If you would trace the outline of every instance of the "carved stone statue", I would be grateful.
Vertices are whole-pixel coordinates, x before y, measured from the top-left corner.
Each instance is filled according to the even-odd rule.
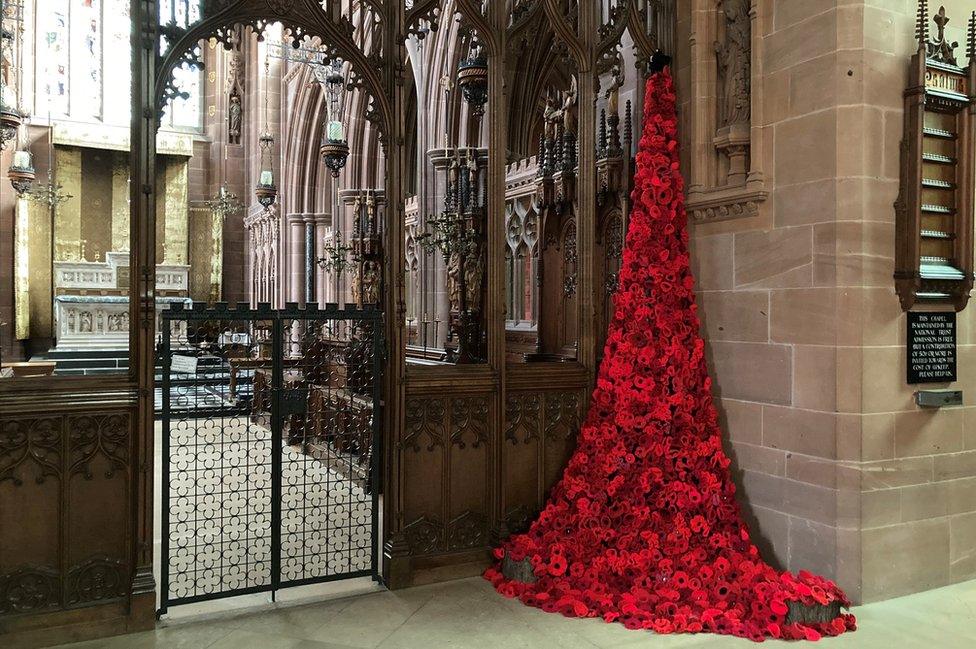
[[[611,70],[611,78],[610,85],[606,93],[607,100],[607,115],[615,115],[618,113],[619,97],[619,91],[624,82],[624,75],[619,62],[614,64]]]
[[[571,79],[571,86],[569,90],[563,93],[563,103],[561,111],[564,129],[566,133],[576,134],[577,122],[577,113],[578,91],[577,81],[575,75]]]
[[[481,306],[481,294],[483,271],[480,247],[475,253],[467,255],[464,265],[466,298],[466,307],[471,310],[480,310]]]
[[[449,304],[451,312],[459,312],[461,308],[460,279],[461,275],[461,257],[459,253],[455,252],[450,255],[447,270],[447,284]]]
[[[379,296],[380,280],[378,262],[371,260],[364,261],[362,276],[362,304],[377,304],[380,298]]]
[[[551,86],[546,93],[545,108],[543,114],[545,130],[545,138],[552,141],[556,136],[556,124],[559,119],[560,110],[558,97],[554,89]]]
[[[751,109],[750,89],[751,83],[751,35],[750,0],[721,0],[725,18],[725,42],[715,42],[715,48],[722,86],[722,90],[719,100],[720,126],[725,127],[749,122]]]
[[[228,112],[228,134],[230,142],[235,143],[239,143],[241,135],[242,123],[242,108],[240,95],[235,94],[230,95],[230,102]]]

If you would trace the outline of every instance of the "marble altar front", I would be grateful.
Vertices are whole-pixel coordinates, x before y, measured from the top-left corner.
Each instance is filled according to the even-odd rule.
[[[62,261],[54,263],[54,313],[56,350],[125,349],[129,344],[130,309],[128,295],[129,273],[129,258],[126,252],[108,252],[104,262],[77,261]],[[182,303],[188,306],[193,302],[188,296],[189,265],[158,265],[156,269],[156,331],[158,335],[160,324],[160,311],[173,303]]]

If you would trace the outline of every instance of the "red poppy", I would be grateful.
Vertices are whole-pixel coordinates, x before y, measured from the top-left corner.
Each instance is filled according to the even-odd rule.
[[[833,582],[803,571],[798,574],[781,573],[762,562],[739,513],[711,391],[688,257],[688,235],[677,143],[674,90],[668,71],[654,75],[648,82],[629,227],[611,324],[592,404],[579,435],[578,446],[545,507],[527,532],[512,537],[494,554],[496,561],[529,559],[537,581],[530,584],[508,581],[497,564],[484,573],[500,593],[550,612],[579,617],[597,616],[633,629],[650,629],[659,633],[712,631],[758,640],[768,637],[811,640],[856,629],[855,617],[845,614],[825,623],[787,623],[790,601],[807,605],[850,604]]]

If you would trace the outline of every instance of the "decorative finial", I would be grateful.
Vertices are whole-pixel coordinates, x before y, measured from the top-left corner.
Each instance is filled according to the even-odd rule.
[[[917,13],[916,36],[920,49],[926,49],[929,38],[929,23],[928,0],[919,0]]]
[[[937,41],[941,42],[945,40],[945,29],[950,19],[946,15],[945,7],[941,6],[933,21],[937,25],[938,31]]]
[[[967,37],[967,56],[970,60],[970,65],[972,65],[974,57],[976,57],[976,11],[973,11],[970,16],[968,24]]]
[[[955,49],[959,44],[956,42],[951,42],[947,41],[945,32],[947,26],[950,21],[946,14],[944,5],[933,18],[933,22],[937,25],[937,37],[932,40],[926,30],[926,35],[927,39],[924,44],[927,58],[929,60],[954,66],[958,66],[955,54]]]

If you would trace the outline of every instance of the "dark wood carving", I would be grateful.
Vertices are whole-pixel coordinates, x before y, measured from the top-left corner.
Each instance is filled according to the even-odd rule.
[[[461,550],[483,546],[487,545],[487,519],[485,515],[477,512],[466,511],[448,524],[448,550]]]
[[[535,517],[535,512],[523,505],[518,505],[506,511],[505,518],[505,524],[509,533],[516,534],[527,531],[532,521]]]
[[[100,455],[110,463],[110,467],[103,476],[108,479],[114,477],[116,471],[123,470],[128,466],[130,436],[128,415],[113,414],[111,415],[85,415],[71,418],[68,423],[69,437],[70,475],[81,473],[87,481],[92,479],[93,475],[90,467],[92,459]]]
[[[545,393],[545,426],[544,435],[547,442],[560,441],[570,439],[578,432],[579,424],[580,397],[578,392],[572,391],[567,392]]]
[[[126,410],[111,412],[70,412],[39,417],[26,416],[11,407],[11,417],[0,419],[0,616],[15,616],[17,620],[28,614],[48,613],[124,600],[131,593],[133,557],[127,539],[131,538],[131,517],[128,510],[132,443],[131,412]],[[44,398],[33,397],[39,411]],[[0,628],[17,630],[8,623],[0,624]]]
[[[73,567],[68,571],[65,587],[65,603],[69,606],[122,598],[127,594],[129,572],[124,562],[106,557],[95,557]]]
[[[18,471],[22,465],[29,462],[33,465],[33,480],[38,484],[43,483],[46,477],[61,477],[61,420],[56,418],[0,420],[0,482],[10,479],[16,487],[24,484],[23,472]]]
[[[430,554],[441,548],[443,528],[440,522],[425,517],[421,517],[411,522],[403,528],[403,533],[411,554],[416,555]]]
[[[35,613],[58,608],[61,602],[59,574],[55,570],[45,567],[25,567],[6,574],[0,574],[0,615],[14,614]]]
[[[972,161],[976,136],[976,14],[970,18],[967,42],[968,67],[957,66],[954,43],[947,42],[945,28],[949,20],[942,7],[934,20],[938,31],[934,37],[929,34],[928,3],[924,0],[919,5],[917,28],[918,49],[912,59],[909,89],[905,91],[904,132],[901,148],[900,192],[895,204],[896,218],[895,285],[903,310],[909,310],[919,303],[950,303],[959,311],[967,305],[974,278],[973,245],[974,195],[976,188],[976,166]]]
[[[407,448],[415,452],[420,452],[422,439],[427,441],[426,450],[433,451],[435,447],[444,445],[444,441],[446,425],[445,412],[445,403],[443,399],[433,399],[413,398],[406,401],[406,429],[402,447]]]
[[[541,408],[541,395],[530,393],[513,393],[506,396],[506,416],[505,437],[512,445],[529,444],[533,439],[538,439]]]
[[[451,442],[463,450],[469,443],[472,448],[478,448],[488,443],[488,419],[489,411],[488,398],[483,396],[452,399],[451,425]]]

